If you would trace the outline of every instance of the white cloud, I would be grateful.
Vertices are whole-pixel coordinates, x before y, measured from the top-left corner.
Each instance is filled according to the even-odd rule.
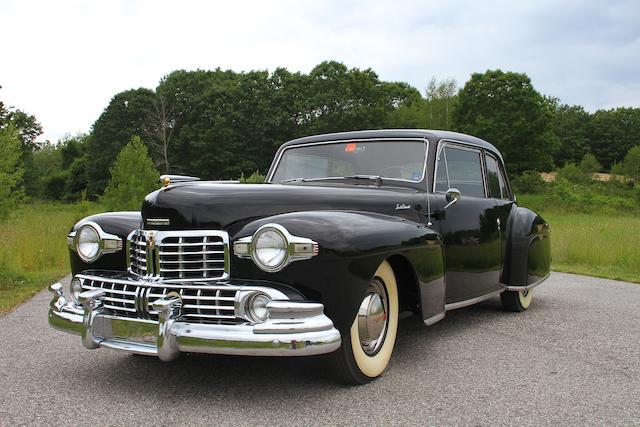
[[[36,115],[46,129],[43,138],[55,140],[66,133],[87,131],[115,93],[140,86],[154,88],[162,76],[176,69],[271,69],[281,65],[291,70],[308,72],[316,63],[335,58],[350,67],[373,68],[385,80],[406,81],[422,90],[430,76],[453,77],[463,84],[471,73],[493,68],[526,72],[542,93],[559,97],[563,102],[583,105],[591,110],[619,106],[640,106],[640,25],[640,4],[634,1],[604,2],[473,2],[405,1],[383,2],[238,1],[231,3],[203,1],[135,1],[105,2],[28,0],[3,2],[0,6],[0,25],[3,37],[3,62],[0,67],[0,96],[5,102]]]

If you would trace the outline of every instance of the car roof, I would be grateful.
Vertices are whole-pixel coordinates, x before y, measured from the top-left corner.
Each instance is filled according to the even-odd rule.
[[[376,130],[367,130],[331,133],[304,137],[295,139],[287,142],[282,145],[281,149],[291,146],[302,145],[310,143],[330,141],[387,138],[396,138],[400,139],[407,138],[426,138],[434,141],[438,141],[442,139],[463,142],[487,149],[499,154],[497,148],[490,143],[480,138],[465,134],[456,132],[440,130],[410,129],[380,129]]]

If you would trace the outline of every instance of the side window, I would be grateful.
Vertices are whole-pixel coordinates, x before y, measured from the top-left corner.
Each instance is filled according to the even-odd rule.
[[[480,152],[478,151],[446,146],[441,152],[438,161],[438,166],[436,178],[436,191],[445,191],[450,188],[455,188],[459,190],[463,196],[480,197],[485,197]]]
[[[443,149],[441,152],[437,162],[436,183],[435,187],[435,191],[446,192],[450,188],[447,167],[445,150]]]
[[[488,183],[491,197],[501,199],[510,199],[510,194],[507,187],[505,178],[497,160],[494,156],[487,154],[485,158],[486,162]]]

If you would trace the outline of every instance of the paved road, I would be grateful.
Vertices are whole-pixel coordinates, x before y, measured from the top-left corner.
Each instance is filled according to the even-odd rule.
[[[80,338],[48,329],[45,313],[49,297],[45,292],[0,320],[0,425],[30,424],[119,425],[150,424],[221,424],[246,425],[321,424],[522,425],[558,424],[640,425],[640,285],[558,273],[537,290],[532,307],[524,315],[501,312],[498,297],[476,306],[449,313],[443,321],[427,329],[416,318],[403,319],[394,356],[386,375],[369,385],[351,388],[336,384],[328,374],[321,360],[252,358],[192,355],[169,364],[150,358],[132,356],[105,349],[90,351],[81,347]]]

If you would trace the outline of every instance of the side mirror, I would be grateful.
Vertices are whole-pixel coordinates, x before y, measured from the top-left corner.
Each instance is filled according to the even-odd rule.
[[[461,193],[458,189],[454,188],[451,188],[446,191],[446,201],[448,202],[443,208],[444,211],[456,203],[461,197]]]

